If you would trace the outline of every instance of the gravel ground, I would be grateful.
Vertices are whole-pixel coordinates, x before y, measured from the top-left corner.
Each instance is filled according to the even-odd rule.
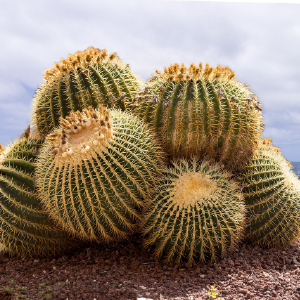
[[[207,293],[212,291],[211,285],[215,285],[221,299],[300,299],[300,241],[287,249],[277,249],[265,250],[247,245],[241,245],[232,253],[221,260],[205,265],[197,264],[191,267],[183,265],[178,267],[171,266],[158,261],[151,257],[151,249],[143,249],[139,242],[139,237],[135,236],[129,241],[125,241],[108,245],[91,244],[86,248],[79,249],[71,254],[55,258],[39,259],[19,259],[2,254],[0,258],[0,299],[23,299],[78,299],[82,300],[89,299],[121,300],[138,299],[213,299]]]

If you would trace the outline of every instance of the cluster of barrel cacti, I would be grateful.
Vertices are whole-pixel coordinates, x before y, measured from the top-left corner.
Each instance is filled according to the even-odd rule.
[[[237,80],[234,72],[227,67],[211,68],[208,64],[188,67],[177,63],[157,72],[144,84],[116,54],[90,47],[84,51],[79,51],[58,63],[52,68],[45,71],[44,82],[37,90],[33,100],[31,130],[27,129],[21,138],[4,148],[0,144],[0,242],[5,250],[13,255],[26,256],[53,255],[73,249],[87,241],[102,241],[104,247],[107,242],[127,238],[133,233],[139,233],[146,247],[152,247],[155,255],[168,261],[177,263],[212,260],[225,255],[243,241],[265,247],[287,246],[300,237],[300,182],[291,172],[291,165],[281,154],[280,150],[262,138],[262,109],[257,97],[248,87]]]

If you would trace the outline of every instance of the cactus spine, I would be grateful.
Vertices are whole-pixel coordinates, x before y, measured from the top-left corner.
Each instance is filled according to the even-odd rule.
[[[107,241],[117,238],[125,237],[136,228],[136,222],[140,217],[140,212],[145,204],[145,200],[151,193],[151,187],[155,182],[162,162],[160,149],[155,142],[153,137],[140,120],[128,113],[115,110],[109,111],[100,105],[99,110],[85,109],[81,112],[72,113],[65,119],[61,119],[60,128],[49,135],[39,158],[37,171],[38,185],[45,204],[52,215],[67,230],[85,239],[93,240],[102,239]]]
[[[90,106],[96,107],[100,104],[125,110],[134,98],[137,92],[141,88],[142,83],[130,69],[128,65],[124,65],[115,53],[109,55],[106,50],[101,50],[90,47],[84,51],[79,51],[72,55],[68,55],[68,59],[62,59],[60,63],[55,63],[55,67],[44,72],[45,83],[40,86],[35,94],[33,106],[33,122],[37,129],[40,135],[44,137],[58,125],[60,116],[64,118],[72,111],[81,110]]]
[[[227,67],[223,68],[219,66],[214,69],[207,64],[204,69],[200,63],[198,68],[193,64],[188,68],[174,64],[155,75],[146,83],[146,87],[139,95],[135,110],[146,122],[150,123],[155,130],[163,140],[166,150],[172,157],[184,157],[188,158],[195,155],[200,158],[207,156],[217,161],[221,161],[228,169],[238,168],[241,164],[251,157],[253,150],[262,130],[262,117],[260,105],[255,95],[247,87],[236,80],[234,72]]]
[[[191,263],[196,259],[203,261],[214,258],[218,255],[222,256],[233,248],[242,235],[245,215],[245,206],[237,184],[230,180],[230,175],[222,170],[217,164],[211,165],[206,161],[200,163],[194,159],[188,162],[184,160],[174,163],[174,167],[166,171],[158,186],[154,199],[145,213],[142,230],[147,237],[145,241],[145,245],[154,244],[156,256],[164,255],[166,260],[179,262],[184,259]]]
[[[56,254],[74,247],[75,241],[69,238],[69,236],[53,224],[42,206],[40,201],[36,194],[33,175],[34,173],[36,156],[42,144],[42,140],[21,138],[10,145],[0,154],[0,242],[7,252],[20,256],[40,256]]]
[[[296,176],[290,170],[291,165],[282,155],[277,147],[272,146],[269,139],[259,142],[259,147],[255,153],[254,157],[245,167],[239,177],[243,187],[243,192],[248,210],[248,216],[246,236],[247,240],[251,243],[266,248],[287,246],[294,242],[300,235],[300,182]]]

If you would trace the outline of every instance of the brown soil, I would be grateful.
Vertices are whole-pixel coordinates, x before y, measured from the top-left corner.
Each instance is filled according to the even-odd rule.
[[[197,264],[192,267],[185,266],[175,267],[156,260],[151,255],[152,249],[143,249],[139,242],[140,238],[136,236],[129,241],[108,245],[92,244],[87,248],[82,248],[71,254],[55,258],[37,259],[21,259],[10,257],[5,254],[0,257],[0,299],[15,299],[18,295],[28,299],[81,299],[129,300],[138,298],[155,299],[213,299],[207,295],[211,291],[211,285],[216,286],[220,299],[300,299],[300,241],[287,249],[273,249],[267,250],[247,245],[241,245],[232,253],[221,260],[204,265]]]

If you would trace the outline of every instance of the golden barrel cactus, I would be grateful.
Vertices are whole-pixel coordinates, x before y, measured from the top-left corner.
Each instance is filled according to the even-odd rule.
[[[232,249],[243,236],[243,229],[245,218],[245,205],[238,184],[230,179],[231,175],[221,169],[219,165],[205,161],[201,162],[194,159],[189,161],[181,160],[173,164],[173,167],[166,170],[158,185],[154,198],[145,212],[142,225],[142,232],[146,236],[145,245],[154,245],[157,257],[163,256],[166,261],[174,261],[178,264],[183,261],[191,263],[195,260],[205,261],[214,259],[218,256],[223,256]]]
[[[239,169],[252,155],[262,131],[262,113],[258,99],[251,91],[248,86],[239,82],[235,77],[235,73],[227,67],[223,68],[219,66],[214,69],[207,64],[203,69],[201,62],[198,67],[192,64],[188,69],[183,65],[174,64],[155,75],[146,82],[146,87],[140,92],[135,105],[135,111],[143,120],[149,123],[162,140],[166,151],[173,157],[183,157],[188,158],[194,156],[202,159],[206,156],[225,165],[230,170]]]
[[[83,51],[78,51],[73,55],[69,54],[67,59],[62,59],[60,63],[55,63],[54,67],[46,70],[44,75],[45,81],[38,89],[34,97],[32,112],[33,114],[33,124],[41,136],[45,136],[58,126],[60,117],[65,118],[72,111],[82,110],[90,106],[97,108],[100,103],[109,108],[119,108],[124,111],[132,102],[138,90],[142,87],[142,83],[134,73],[130,70],[129,65],[125,65],[118,57],[115,53],[110,54],[104,49],[102,50],[90,47]]]
[[[139,119],[128,113],[117,110],[109,111],[101,105],[97,111],[92,108],[85,109],[81,112],[72,113],[65,119],[61,119],[59,128],[49,135],[39,157],[37,172],[37,183],[43,200],[51,215],[67,230],[83,239],[108,241],[118,238],[123,238],[135,230],[143,208],[146,204],[145,199],[149,198],[162,164],[162,153],[153,136]]]

